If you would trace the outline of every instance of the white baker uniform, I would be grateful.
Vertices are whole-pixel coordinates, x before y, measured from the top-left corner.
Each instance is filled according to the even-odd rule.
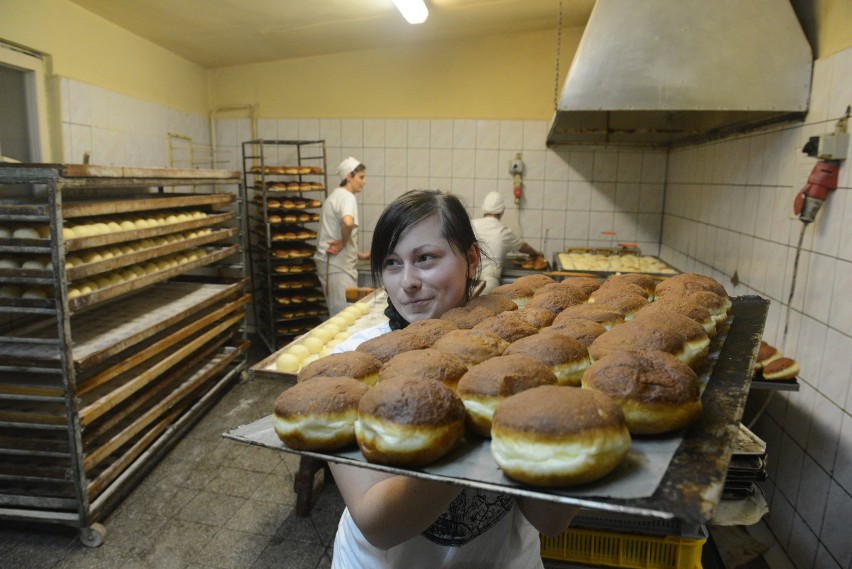
[[[519,250],[523,242],[513,231],[504,225],[496,217],[483,217],[472,220],[472,226],[476,236],[486,256],[482,256],[480,278],[486,283],[482,294],[486,294],[499,285],[503,264],[508,253]]]
[[[326,199],[322,206],[317,248],[314,258],[317,268],[318,276],[325,296],[329,314],[333,316],[347,306],[345,294],[347,288],[357,287],[357,268],[358,252],[356,238],[359,224],[357,202],[354,194],[343,187],[337,187]],[[328,241],[340,240],[342,236],[342,218],[347,215],[352,216],[355,224],[349,239],[341,251],[334,255],[327,255]]]

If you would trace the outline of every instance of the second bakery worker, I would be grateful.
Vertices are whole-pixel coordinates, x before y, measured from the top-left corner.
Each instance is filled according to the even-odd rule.
[[[498,192],[494,191],[486,195],[481,208],[483,217],[472,220],[472,225],[478,240],[484,250],[480,277],[486,284],[481,294],[486,294],[499,285],[502,272],[502,267],[508,254],[516,250],[534,257],[539,257],[543,255],[525,242],[500,221],[505,210],[504,200]]]
[[[366,182],[366,166],[354,157],[347,157],[337,167],[339,186],[328,195],[322,206],[317,250],[314,256],[318,275],[326,301],[329,314],[333,315],[346,308],[346,289],[357,287],[357,261],[369,259],[371,253],[358,251],[356,240],[359,223],[357,202],[354,195],[361,192]]]

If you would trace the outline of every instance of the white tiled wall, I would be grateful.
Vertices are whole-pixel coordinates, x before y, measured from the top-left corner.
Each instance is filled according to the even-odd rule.
[[[206,116],[193,114],[119,94],[96,86],[71,79],[61,78],[61,109],[63,136],[63,161],[67,163],[82,163],[87,152],[91,164],[161,167],[169,166],[169,133],[191,137],[194,147],[200,153],[195,159],[195,165],[202,167],[210,167],[210,146],[209,124]],[[174,146],[172,165],[179,167],[189,167],[189,156],[186,143],[178,140]]]
[[[371,230],[384,206],[407,189],[428,187],[451,191],[462,198],[473,215],[479,215],[482,199],[489,191],[501,191],[508,207],[503,221],[552,260],[553,253],[569,247],[607,246],[620,242],[636,242],[644,254],[657,255],[660,238],[667,154],[655,150],[582,148],[548,149],[545,144],[548,126],[546,121],[415,119],[281,119],[259,119],[258,136],[264,139],[295,140],[324,139],[327,146],[327,168],[332,173],[342,158],[352,155],[367,165],[367,186],[358,199],[362,209],[361,249],[369,248]],[[222,119],[217,122],[217,148],[233,158],[228,167],[242,169],[240,142],[251,139],[248,119]],[[525,164],[524,195],[519,211],[513,204],[513,180],[508,171],[510,162],[520,151]],[[277,157],[283,163],[294,158],[283,153]],[[600,233],[604,231],[616,231],[614,239]]]
[[[817,217],[805,230],[787,336],[784,332],[797,242],[803,225],[797,218],[791,219],[794,196],[803,186],[816,160],[800,152],[809,136],[831,132],[851,101],[852,49],[816,62],[810,111],[805,124],[670,152],[661,257],[682,269],[710,274],[725,284],[732,295],[758,294],[772,300],[764,338],[801,364],[800,392],[775,392],[754,430],[768,442],[769,476],[765,487],[770,506],[768,525],[797,568],[852,568],[852,394],[852,207],[851,160],[843,162],[839,186]],[[780,552],[767,556],[784,566]],[[730,283],[736,273],[740,285]]]

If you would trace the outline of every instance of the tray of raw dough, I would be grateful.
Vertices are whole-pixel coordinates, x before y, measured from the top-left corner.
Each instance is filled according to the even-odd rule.
[[[616,273],[639,272],[651,275],[668,276],[675,275],[678,271],[656,257],[644,255],[624,254],[605,254],[581,252],[564,252],[554,254],[554,267],[560,271],[593,273],[605,276]]]

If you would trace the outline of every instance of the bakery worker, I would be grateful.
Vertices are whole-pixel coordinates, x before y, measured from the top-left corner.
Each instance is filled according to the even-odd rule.
[[[576,511],[574,507],[390,473],[331,462],[329,466],[346,505],[335,538],[332,568],[413,569],[492,567],[519,569],[542,569],[539,534],[556,535],[565,530]],[[411,190],[390,203],[377,221],[371,247],[371,269],[375,278],[388,293],[387,322],[367,329],[361,340],[404,327],[414,321],[440,317],[447,310],[465,304],[475,284],[480,253],[465,207],[455,196],[433,190]],[[355,348],[357,333],[334,348],[334,352]]]
[[[483,248],[483,258],[480,278],[486,283],[482,293],[487,293],[500,284],[503,263],[510,252],[519,251],[534,257],[540,257],[544,255],[525,242],[500,221],[505,210],[505,205],[502,197],[498,192],[494,191],[487,194],[482,204],[482,217],[471,220],[473,228],[478,239]]]
[[[357,203],[355,194],[361,192],[366,182],[366,166],[354,157],[348,157],[341,162],[337,168],[339,186],[329,194],[322,206],[317,250],[314,258],[329,314],[333,315],[346,308],[346,289],[357,287],[357,261],[369,259],[369,253],[358,252],[356,240],[359,223]]]

